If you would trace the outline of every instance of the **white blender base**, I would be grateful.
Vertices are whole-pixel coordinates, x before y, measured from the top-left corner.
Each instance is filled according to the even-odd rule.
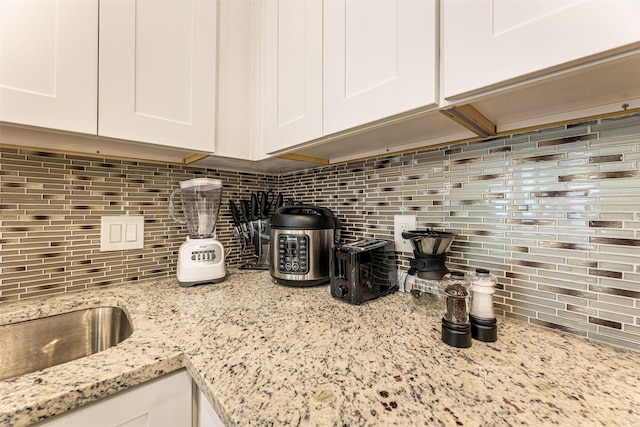
[[[221,243],[215,238],[193,239],[187,237],[187,240],[180,246],[177,267],[177,278],[181,287],[188,287],[203,284],[207,284],[220,283],[226,279],[226,270],[224,253],[224,249]]]

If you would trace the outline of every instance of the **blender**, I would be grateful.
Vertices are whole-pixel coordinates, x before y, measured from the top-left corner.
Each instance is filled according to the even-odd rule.
[[[169,196],[168,205],[169,216],[179,223],[187,225],[189,234],[184,243],[180,246],[177,265],[177,278],[180,286],[187,287],[202,284],[218,283],[224,281],[226,277],[226,270],[223,245],[216,239],[215,228],[220,207],[223,187],[220,180],[205,178],[197,178],[180,182],[180,188],[174,189]],[[179,191],[183,215],[182,219],[175,216],[174,197]]]
[[[429,305],[442,303],[444,296],[442,285],[442,279],[449,271],[445,264],[447,253],[453,241],[457,234],[448,232],[440,232],[429,229],[427,230],[402,231],[402,237],[410,241],[414,249],[414,258],[410,262],[410,268],[404,281],[404,289],[410,291],[415,303]]]

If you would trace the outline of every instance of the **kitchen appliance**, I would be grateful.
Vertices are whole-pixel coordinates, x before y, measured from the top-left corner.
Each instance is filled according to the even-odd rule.
[[[180,182],[180,187],[172,191],[169,197],[168,204],[169,216],[179,223],[187,225],[189,235],[179,249],[177,265],[177,278],[180,286],[187,287],[201,284],[218,283],[224,281],[226,277],[226,271],[224,249],[221,243],[216,239],[215,228],[220,208],[223,186],[220,180],[205,178],[197,178]],[[174,202],[174,196],[179,193],[181,202],[183,217],[177,217]]]
[[[448,232],[442,232],[429,230],[418,230],[401,232],[403,238],[410,241],[414,249],[414,258],[410,263],[410,267],[416,271],[419,277],[427,279],[435,279],[440,280],[443,276],[449,272],[445,264],[447,253],[453,241],[457,234]]]
[[[415,230],[402,232],[402,237],[410,241],[414,249],[414,257],[410,262],[410,268],[405,278],[404,289],[410,292],[415,303],[428,305],[440,304],[444,299],[442,278],[449,272],[445,264],[447,253],[453,241],[457,234],[453,233],[429,230]]]
[[[332,296],[352,304],[358,305],[362,303],[394,292],[398,290],[397,268],[395,256],[395,245],[393,241],[365,238],[352,243],[333,248],[333,255],[330,261],[330,288]]]
[[[271,259],[270,273],[275,282],[283,285],[303,287],[327,284],[330,280],[329,263],[332,248],[339,240],[340,223],[330,209],[309,205],[297,205],[293,206],[282,206],[272,215],[270,227],[272,261]]]

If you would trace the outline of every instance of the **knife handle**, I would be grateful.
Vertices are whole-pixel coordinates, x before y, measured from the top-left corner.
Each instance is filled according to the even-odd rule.
[[[250,212],[251,216],[251,220],[255,220],[259,219],[258,209],[259,209],[258,201],[256,193],[252,193],[251,196],[251,210]]]
[[[251,214],[248,201],[246,200],[241,200],[240,203],[241,203],[241,207],[245,222],[249,222],[251,219]]]
[[[268,197],[267,193],[263,191],[259,191],[258,193],[259,197],[259,210],[258,214],[260,219],[264,219],[268,218]]]
[[[279,193],[276,200],[274,209],[274,213],[281,207],[284,205],[284,199],[282,193]]]
[[[238,227],[241,223],[240,216],[240,214],[236,205],[233,201],[229,201],[229,205],[233,222],[234,226]]]

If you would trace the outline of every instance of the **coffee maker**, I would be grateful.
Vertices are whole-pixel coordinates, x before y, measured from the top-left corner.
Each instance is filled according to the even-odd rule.
[[[168,204],[169,216],[179,223],[187,225],[189,234],[184,243],[180,246],[177,264],[177,278],[181,287],[188,287],[201,284],[219,283],[226,279],[226,271],[224,249],[221,243],[216,238],[215,229],[220,207],[223,186],[220,180],[205,178],[197,178],[180,182],[180,187],[172,191],[169,197]],[[174,203],[174,196],[179,193],[182,208],[183,218],[177,218]]]
[[[448,232],[441,232],[428,229],[402,232],[402,237],[410,241],[413,247],[414,258],[410,262],[410,268],[405,279],[404,286],[405,291],[410,291],[415,298],[416,302],[420,301],[426,304],[443,301],[444,296],[442,286],[442,279],[449,271],[445,264],[448,251],[457,234]]]
[[[412,271],[414,268],[419,277],[426,279],[441,280],[443,276],[449,272],[445,264],[447,253],[453,241],[457,234],[448,232],[440,232],[429,229],[423,230],[405,231],[401,233],[403,238],[410,241],[414,249],[414,258],[410,264]]]

